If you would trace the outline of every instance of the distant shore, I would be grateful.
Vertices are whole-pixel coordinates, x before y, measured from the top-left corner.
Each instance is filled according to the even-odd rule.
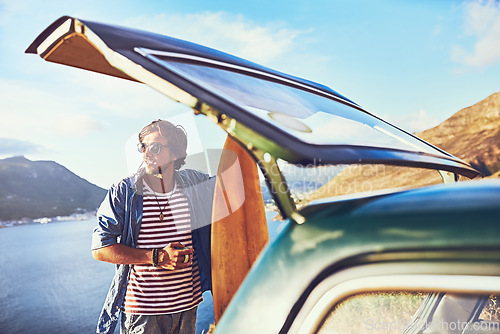
[[[24,225],[41,224],[45,224],[66,221],[79,221],[93,219],[96,215],[96,211],[88,211],[90,212],[75,213],[71,215],[67,216],[46,217],[34,218],[25,218],[18,220],[0,221],[0,228],[4,228],[17,226]]]

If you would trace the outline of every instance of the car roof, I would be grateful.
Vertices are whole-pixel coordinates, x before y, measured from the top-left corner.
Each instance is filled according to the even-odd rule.
[[[293,163],[305,165],[330,164],[386,164],[444,170],[472,178],[480,174],[465,162],[370,113],[354,102],[328,87],[314,82],[279,72],[238,57],[207,47],[159,34],[64,16],[57,20],[40,34],[25,52],[38,54],[45,60],[81,68],[147,84],[168,96],[197,110],[206,105],[249,129],[263,140],[256,140],[256,147],[261,142],[268,152],[270,147],[278,148],[272,154]]]

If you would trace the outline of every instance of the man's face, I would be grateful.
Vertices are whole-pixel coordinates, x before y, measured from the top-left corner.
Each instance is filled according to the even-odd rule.
[[[143,137],[142,143],[145,149],[143,152],[143,160],[145,164],[147,174],[159,174],[159,166],[162,170],[162,173],[168,172],[173,172],[173,164],[177,157],[172,154],[170,148],[165,146],[168,146],[168,142],[166,138],[162,137],[159,132],[154,132],[147,135]],[[161,145],[158,154],[153,154],[151,147],[156,144]],[[171,166],[172,171],[170,169]]]

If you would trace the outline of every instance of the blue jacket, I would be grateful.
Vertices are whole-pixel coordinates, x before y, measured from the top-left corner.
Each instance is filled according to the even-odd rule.
[[[121,181],[118,185],[112,186],[97,212],[98,225],[94,230],[92,237],[92,250],[97,249],[119,243],[135,248],[142,219],[143,200],[142,191],[142,172]],[[197,255],[203,292],[211,289],[211,225],[212,205],[215,183],[215,178],[194,170],[187,169],[175,173],[174,177],[179,187],[184,193],[188,200],[191,214],[193,247]],[[118,265],[98,321],[97,333],[113,333],[119,318],[120,311],[124,301],[130,270],[130,265]]]

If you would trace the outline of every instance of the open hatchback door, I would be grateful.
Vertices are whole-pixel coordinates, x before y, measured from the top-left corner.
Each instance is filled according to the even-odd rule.
[[[269,168],[280,158],[290,163],[311,166],[334,164],[383,164],[433,169],[454,174],[472,178],[480,174],[467,163],[394,126],[371,114],[352,101],[325,86],[275,71],[234,56],[192,43],[153,33],[77,19],[65,16],[57,20],[38,36],[25,52],[38,54],[45,60],[144,83],[173,99],[190,107],[198,114],[203,114],[214,120],[249,151],[264,169]],[[274,195],[278,194],[277,204],[286,217],[294,217],[294,204],[278,193],[275,188],[284,183],[280,174],[264,172]]]
[[[260,168],[282,217],[291,221],[255,264],[226,312],[217,330],[223,333],[310,333],[304,327],[320,328],[331,306],[362,290],[368,293],[399,290],[456,293],[471,293],[491,283],[496,288],[484,288],[481,294],[499,293],[498,200],[500,185],[483,186],[475,184],[405,190],[313,202],[310,206],[292,193],[291,178],[285,177],[284,169],[349,165],[381,165],[438,171],[445,182],[455,182],[460,175],[472,179],[480,174],[469,164],[366,111],[359,105],[328,87],[276,71],[219,51],[159,34],[82,20],[66,16],[57,20],[38,36],[25,52],[40,55],[44,60],[76,67],[146,84],[172,99],[188,106],[198,115],[204,115],[219,125],[244,154],[248,153]],[[357,278],[338,294],[337,284]],[[449,277],[454,275],[456,284],[449,288]],[[478,275],[477,284],[469,278]]]

